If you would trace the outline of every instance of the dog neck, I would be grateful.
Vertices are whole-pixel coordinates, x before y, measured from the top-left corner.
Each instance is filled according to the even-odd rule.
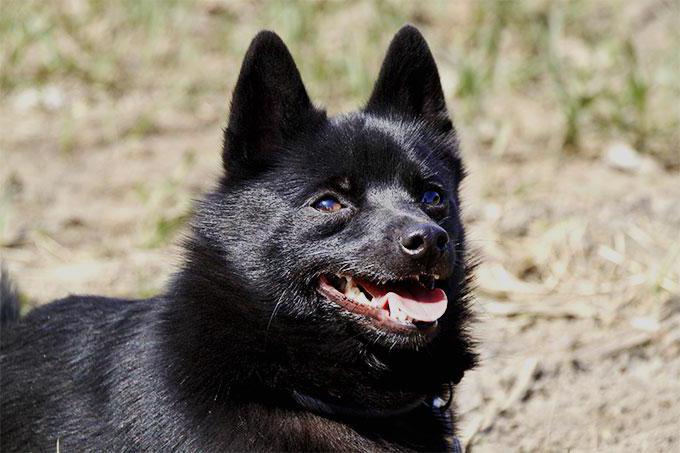
[[[297,394],[296,403],[318,412],[360,416],[398,415],[434,398],[448,382],[457,383],[474,360],[457,330],[445,330],[423,351],[395,351],[379,350],[339,329],[327,328],[321,333],[309,328],[315,324],[279,316],[276,323],[266,323],[272,316],[261,301],[248,300],[249,294],[236,283],[217,277],[225,275],[221,258],[204,249],[200,256],[190,256],[189,263],[202,262],[202,266],[189,266],[177,275],[166,296],[167,308],[164,318],[165,337],[168,348],[182,358],[175,368],[174,380],[184,383],[182,387],[200,392],[227,393],[225,388],[211,389],[216,382],[230,382],[232,386],[243,385],[252,395],[266,389]]]

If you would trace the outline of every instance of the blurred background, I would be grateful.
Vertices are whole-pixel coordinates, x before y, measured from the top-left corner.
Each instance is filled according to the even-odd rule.
[[[399,2],[155,1],[4,1],[0,5],[0,253],[22,289],[25,309],[74,292],[143,297],[157,293],[178,261],[178,246],[193,200],[212,185],[220,171],[221,132],[242,58],[252,36],[263,27],[277,31],[291,48],[313,100],[333,114],[359,107],[367,98],[390,38],[408,21],[420,28],[432,47],[470,172],[464,188],[471,246],[479,256],[476,336],[481,340],[482,365],[464,379],[458,397],[461,437],[471,451],[521,450],[526,451],[669,451],[680,447],[680,82],[680,2],[676,0],[505,1],[493,0]]]

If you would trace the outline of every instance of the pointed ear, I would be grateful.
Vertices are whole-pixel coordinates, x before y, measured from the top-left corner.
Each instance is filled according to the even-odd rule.
[[[264,161],[282,145],[285,140],[325,118],[325,113],[314,108],[310,101],[297,68],[289,51],[278,35],[269,31],[261,31],[253,40],[246,54],[233,95],[228,126],[226,130],[223,151],[223,163],[227,169],[233,164],[255,165]]]
[[[421,118],[441,123],[442,127],[451,129],[451,123],[449,118],[436,64],[428,46],[420,32],[414,27],[409,24],[400,29],[393,39],[389,47],[371,96],[365,108],[366,112],[378,114],[404,116],[410,118]]]

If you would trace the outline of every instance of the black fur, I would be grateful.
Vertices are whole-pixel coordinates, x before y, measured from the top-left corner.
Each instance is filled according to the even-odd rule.
[[[7,271],[4,266],[0,263],[0,330],[3,325],[16,321],[19,317],[20,302],[18,292],[10,279]]]
[[[391,44],[370,101],[362,111],[330,119],[311,104],[296,67],[283,42],[273,32],[258,33],[248,51],[234,93],[223,153],[225,173],[215,188],[197,206],[182,265],[163,294],[148,300],[123,300],[77,295],[40,307],[2,330],[0,447],[3,452],[34,450],[95,451],[357,450],[362,451],[447,450],[451,427],[448,415],[426,403],[436,396],[446,398],[451,384],[456,384],[476,361],[467,332],[469,267],[459,209],[458,187],[464,173],[433,58],[419,31],[409,25],[401,29]],[[435,335],[390,333],[373,327],[365,318],[340,308],[317,293],[316,286],[320,274],[347,272],[385,281],[433,269],[448,277],[442,284],[450,303]],[[418,262],[400,254],[396,242],[400,230],[415,222],[440,224],[452,238],[442,259],[435,263]],[[331,193],[347,207],[331,215],[310,207],[320,195]],[[445,205],[424,208],[418,196],[434,184],[448,196]],[[302,402],[296,394],[338,409],[330,412]]]

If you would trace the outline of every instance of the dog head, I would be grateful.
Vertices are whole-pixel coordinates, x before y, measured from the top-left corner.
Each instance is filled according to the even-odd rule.
[[[472,364],[465,334],[467,269],[464,231],[460,216],[459,186],[464,174],[455,134],[447,109],[434,59],[420,32],[407,25],[393,38],[368,104],[358,112],[331,118],[311,103],[293,59],[281,39],[270,31],[258,34],[247,52],[233,96],[223,151],[224,175],[218,187],[199,204],[189,251],[199,297],[216,300],[227,311],[238,305],[238,316],[267,338],[284,338],[288,346],[277,348],[278,353],[313,356],[317,375],[324,362],[337,370],[338,363],[362,361],[372,370],[404,368],[406,375],[430,372],[433,383],[456,379]],[[454,364],[432,366],[433,354],[446,354]]]

